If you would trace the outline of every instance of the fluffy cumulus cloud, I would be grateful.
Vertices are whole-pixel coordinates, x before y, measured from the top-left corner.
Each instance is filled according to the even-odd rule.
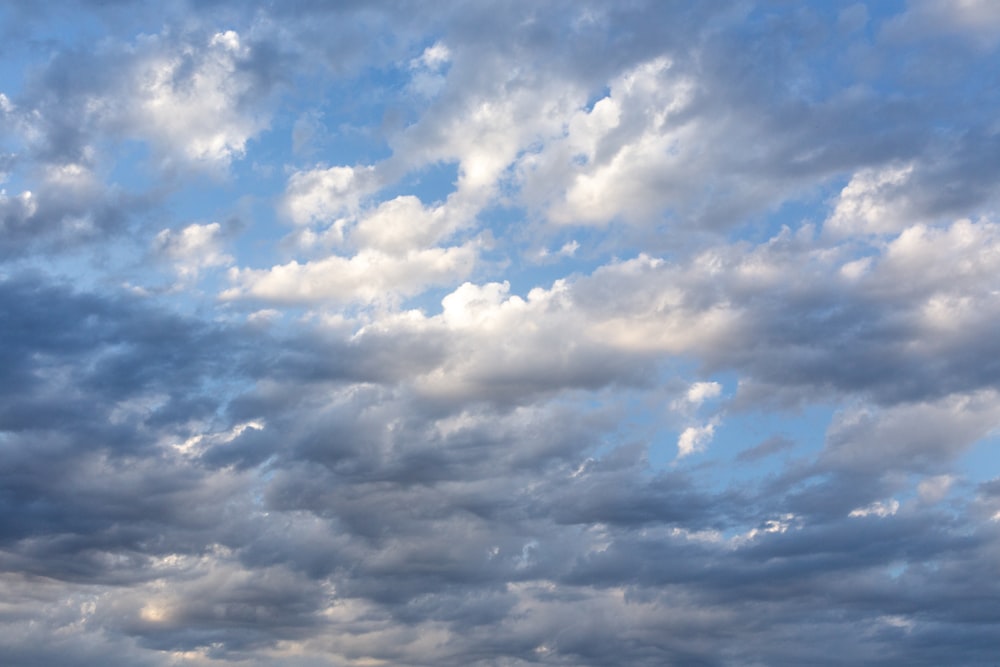
[[[200,269],[226,265],[233,261],[232,256],[222,252],[220,242],[221,226],[217,221],[206,225],[192,224],[178,231],[167,229],[161,230],[154,239],[154,249],[157,254],[173,263],[177,272],[183,277],[196,277]]]
[[[3,666],[372,666],[989,664],[1000,651],[996,564],[1000,546],[1000,336],[1000,132],[996,110],[997,10],[988,2],[827,3],[487,2],[429,8],[412,3],[169,3],[154,7],[66,0],[41,6],[16,0],[0,9],[5,64],[0,71],[0,656]]]

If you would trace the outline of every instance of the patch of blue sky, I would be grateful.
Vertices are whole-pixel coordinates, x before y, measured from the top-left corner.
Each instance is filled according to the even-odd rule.
[[[96,148],[99,155],[109,156],[106,160],[107,164],[98,165],[101,169],[106,170],[106,180],[127,192],[137,194],[154,194],[160,192],[165,195],[170,191],[154,163],[153,153],[149,143],[143,140],[130,138],[123,138],[112,141],[107,140],[99,141]]]
[[[311,76],[298,78],[285,93],[283,101],[272,121],[269,131],[261,137],[262,144],[273,157],[275,149],[281,148],[281,163],[300,169],[321,165],[327,166],[373,164],[391,156],[387,135],[412,121],[417,116],[404,113],[407,108],[401,90],[405,85],[406,77],[395,68],[368,69],[359,77],[331,82]]]
[[[239,203],[243,197],[249,197],[255,205],[253,209],[254,215],[266,216],[265,221],[270,223],[273,216],[273,200],[281,191],[281,186],[276,187],[266,180],[254,178],[248,183],[227,178],[208,178],[198,181],[190,181],[180,186],[172,195],[165,205],[170,217],[178,228],[194,223],[203,224],[226,219],[238,214],[240,208]],[[252,190],[245,189],[252,184]]]
[[[823,448],[828,428],[839,406],[827,403],[815,403],[803,407],[779,411],[758,410],[726,413],[717,428],[710,448],[713,455],[735,460],[740,454],[773,438],[782,438],[794,444],[787,449],[781,449],[755,460],[740,462],[750,466],[768,466],[768,460],[782,458],[788,453],[799,455],[806,453],[817,453]]]
[[[980,483],[1000,478],[1000,431],[995,431],[973,445],[957,462],[957,470],[964,478],[974,483]]]
[[[846,174],[829,179],[822,187],[814,188],[795,197],[783,200],[777,207],[752,217],[728,233],[727,242],[749,241],[753,243],[764,243],[778,235],[786,228],[794,232],[808,225],[812,225],[817,233],[821,231],[823,223],[832,211],[835,198],[851,178]]]
[[[339,123],[357,126],[387,125],[391,127],[398,123],[407,126],[419,119],[425,106],[408,94],[407,88],[411,80],[411,73],[405,64],[400,63],[383,67],[366,69],[359,78],[339,82],[328,89],[322,101],[324,111],[333,111]]]
[[[494,239],[494,247],[483,254],[485,262],[482,273],[487,277],[493,270],[501,270],[503,278],[511,283],[511,293],[523,295],[535,287],[549,288],[558,279],[570,279],[588,275],[614,258],[615,248],[604,247],[603,243],[609,232],[601,227],[571,225],[556,227],[543,227],[531,220],[527,211],[521,207],[498,205],[488,208],[479,215],[479,223]],[[630,256],[639,253],[637,248]]]
[[[14,100],[18,96],[22,89],[25,73],[25,69],[19,57],[0,51],[0,92],[10,100]]]
[[[449,294],[455,291],[456,285],[449,285],[447,286],[431,286],[424,290],[419,294],[414,296],[402,299],[400,303],[401,310],[416,310],[429,317],[439,315],[443,312],[442,300]]]
[[[575,409],[584,411],[588,415],[602,415],[606,419],[613,421],[613,426],[603,433],[596,447],[586,452],[587,457],[599,460],[611,456],[623,448],[637,448],[645,452],[648,466],[644,474],[650,476],[657,474],[663,468],[654,449],[658,436],[664,429],[664,415],[662,403],[651,398],[648,387],[631,387],[615,384],[596,390],[582,390],[568,393],[566,401]]]
[[[458,179],[458,163],[453,161],[440,161],[425,165],[406,174],[403,178],[381,190],[377,195],[378,201],[386,201],[401,196],[415,196],[426,206],[444,203],[455,190]]]
[[[582,110],[589,114],[593,112],[595,105],[602,100],[611,97],[611,89],[609,85],[604,85],[591,92],[583,106]]]
[[[838,407],[830,404],[812,404],[793,411],[782,412],[758,411],[735,413],[719,413],[715,422],[704,420],[714,425],[711,438],[703,451],[694,453],[669,464],[681,470],[696,470],[705,487],[716,491],[748,485],[752,486],[775,477],[791,465],[812,460],[822,451],[828,427]],[[663,454],[677,454],[677,441],[683,429],[671,433],[664,433]],[[748,458],[745,453],[756,447],[761,447],[761,456]],[[692,422],[699,427],[701,422]]]

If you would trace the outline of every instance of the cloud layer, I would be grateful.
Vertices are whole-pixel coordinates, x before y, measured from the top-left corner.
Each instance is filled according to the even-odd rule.
[[[157,8],[71,1],[4,6],[0,113],[0,663],[21,666],[686,665],[987,665],[1000,651],[1000,477],[995,454],[1000,423],[1000,176],[996,12],[987,2],[912,1],[904,6],[765,3],[471,3],[428,9],[408,2],[239,4],[176,1]]]

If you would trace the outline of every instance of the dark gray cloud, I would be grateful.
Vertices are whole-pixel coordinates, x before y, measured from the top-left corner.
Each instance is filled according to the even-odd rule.
[[[34,276],[4,283],[9,381],[26,402],[39,401],[71,378],[82,390],[62,415],[49,405],[4,428],[4,577],[41,575],[64,586],[108,587],[102,598],[80,604],[83,628],[102,628],[112,645],[133,638],[140,650],[201,651],[220,659],[246,658],[266,665],[282,642],[301,642],[322,654],[316,638],[343,631],[356,638],[352,652],[405,664],[467,664],[548,660],[596,665],[622,659],[634,664],[790,663],[820,654],[784,634],[792,631],[829,646],[844,633],[867,628],[849,655],[881,664],[905,664],[937,633],[970,641],[962,661],[971,665],[996,646],[992,636],[962,630],[995,622],[983,588],[974,594],[964,576],[978,567],[986,577],[996,540],[946,512],[902,508],[895,514],[846,515],[905,488],[897,482],[869,480],[846,469],[831,479],[824,463],[769,487],[711,491],[687,473],[650,473],[642,445],[601,452],[615,419],[590,415],[572,403],[501,409],[486,406],[432,416],[402,390],[361,390],[356,373],[314,373],[309,364],[280,364],[289,342],[261,335],[249,346],[248,330],[213,326],[168,314],[135,299],[81,294]],[[226,384],[230,391],[205,395],[205,406],[171,404],[170,387]],[[35,652],[10,643],[4,651],[14,662],[58,654],[60,643]],[[40,618],[55,601],[21,604],[9,619]],[[191,437],[190,423],[217,423],[185,454],[175,449]],[[267,424],[229,436],[230,425],[253,417]],[[418,637],[443,630],[450,639],[436,647],[423,646]],[[300,358],[324,358],[328,348],[299,346]],[[78,327],[52,327],[70,314]],[[69,621],[44,616],[54,629]],[[100,644],[80,655],[100,655]],[[241,397],[227,408],[223,396]]]
[[[796,445],[794,441],[782,435],[774,435],[742,451],[737,456],[737,460],[743,462],[752,462],[757,461],[782,451],[784,451],[792,448]]]

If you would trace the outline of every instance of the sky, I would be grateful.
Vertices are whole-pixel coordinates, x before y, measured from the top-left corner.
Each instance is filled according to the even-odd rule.
[[[372,667],[994,665],[1000,648],[1000,7],[990,0],[921,0],[872,2],[410,1],[8,0],[0,6],[0,662],[7,667]]]

